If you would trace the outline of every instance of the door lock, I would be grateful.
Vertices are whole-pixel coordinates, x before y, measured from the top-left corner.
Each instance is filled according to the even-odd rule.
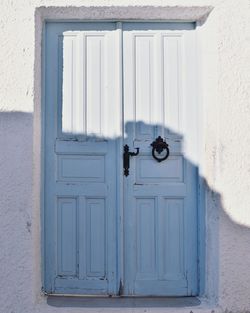
[[[129,152],[129,147],[130,146],[126,145],[124,147],[123,159],[124,175],[127,176],[129,175],[130,160],[130,156],[137,156],[139,153],[139,148],[136,148],[136,152]]]

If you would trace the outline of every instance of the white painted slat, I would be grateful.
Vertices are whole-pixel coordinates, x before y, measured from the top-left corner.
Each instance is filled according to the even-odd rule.
[[[181,37],[169,36],[163,36],[163,63],[164,75],[163,79],[164,93],[164,126],[169,129],[170,132],[176,132],[180,135],[182,128],[181,124],[182,104],[182,89],[181,80],[182,76],[181,69],[181,47],[180,45]]]
[[[63,81],[62,104],[62,132],[68,134],[73,132],[73,109],[75,98],[75,92],[74,88],[75,82],[75,56],[76,48],[75,50],[76,40],[76,34],[71,36],[64,36],[63,41]]]
[[[62,133],[69,135],[73,134],[76,135],[83,135],[85,130],[84,127],[85,126],[84,119],[83,87],[83,60],[82,56],[83,52],[82,41],[82,34],[78,32],[74,32],[73,34],[65,34],[63,37],[63,65],[62,69],[63,73],[62,77],[63,77],[62,105]]]
[[[154,95],[153,85],[154,51],[154,41],[152,36],[145,36],[135,35],[135,72],[136,94],[136,101],[135,108],[137,125],[136,126],[136,134],[137,138],[150,137],[152,136],[152,129],[149,125],[151,124],[152,111]]]
[[[99,36],[88,35],[86,38],[86,90],[87,114],[87,131],[88,135],[101,135],[102,128],[103,90],[104,81],[103,68],[104,57],[103,54],[103,36]]]

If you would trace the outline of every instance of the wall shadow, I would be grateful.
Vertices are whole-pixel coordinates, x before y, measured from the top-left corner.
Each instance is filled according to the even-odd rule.
[[[34,212],[32,204],[33,192],[32,176],[33,166],[33,115],[29,113],[19,112],[0,112],[0,239],[0,276],[1,280],[0,307],[0,312],[21,312],[19,308],[30,307],[32,299],[31,294],[33,288],[31,279],[33,276],[33,247],[32,243],[34,234],[33,228]],[[33,311],[32,309],[25,311]],[[15,299],[12,298],[15,294]]]
[[[0,204],[0,221],[1,243],[0,254],[1,260],[0,275],[2,283],[10,288],[6,298],[6,292],[1,302],[6,311],[10,308],[14,309],[12,298],[14,293],[18,299],[17,303],[23,304],[30,300],[24,297],[22,284],[27,283],[34,274],[32,270],[33,247],[32,243],[37,241],[34,235],[32,221],[38,217],[33,215],[35,209],[32,205],[33,189],[32,177],[34,156],[33,145],[33,114],[20,112],[0,112],[0,119],[0,187],[1,191]],[[219,257],[221,253],[220,249],[228,250],[226,246],[219,246],[219,232],[222,231],[219,226],[223,228],[223,234],[230,233],[234,234],[238,245],[235,251],[227,251],[226,259],[235,253],[239,255],[224,269],[228,271],[233,269],[237,271],[237,261],[243,259],[249,243],[250,231],[248,227],[235,223],[225,211],[220,194],[208,186],[205,177],[198,176],[204,185],[204,202],[201,208],[200,221],[201,229],[199,235],[201,252],[204,256],[203,264],[200,270],[200,275],[204,275],[203,282],[204,286],[200,286],[200,295],[217,304],[219,291],[218,289],[220,276],[219,271]],[[48,304],[56,306],[68,306],[105,307],[105,301],[100,299],[92,303],[84,299],[69,303],[65,297],[60,304],[59,299],[54,302],[48,297]],[[116,302],[116,304],[106,301],[106,306],[141,306],[146,306],[141,299],[136,305],[132,300],[127,303],[124,299],[122,303]],[[235,291],[228,285],[224,295],[222,289],[222,298]],[[169,303],[164,306],[177,306],[175,300],[169,299]],[[92,141],[105,139],[93,136],[89,139]],[[156,302],[149,300],[149,306],[157,306]],[[194,168],[198,171],[197,166],[186,160]],[[238,285],[240,289],[241,282],[239,280]],[[31,290],[32,286],[26,289]],[[39,221],[35,221],[36,226]],[[170,137],[166,136],[168,141]],[[222,262],[220,266],[224,266]]]
[[[152,159],[153,165],[158,164],[159,168],[164,168],[165,165],[173,156],[182,158],[183,169],[182,167],[184,183],[187,185],[187,190],[195,195],[197,202],[197,230],[197,254],[199,257],[197,261],[197,267],[199,284],[197,295],[202,296],[209,292],[209,298],[216,299],[218,292],[218,222],[219,211],[222,206],[220,196],[216,191],[210,189],[205,179],[199,175],[199,167],[183,155],[183,144],[184,136],[168,128],[158,125],[147,124],[142,121],[135,122],[127,122],[125,126],[125,137],[127,141],[134,142],[133,147],[130,147],[130,151],[134,151],[138,144],[143,145],[144,149],[143,156],[148,156]],[[110,138],[91,135],[86,136],[79,134],[64,133],[58,137],[59,142],[66,141],[73,141],[82,145],[89,142],[98,144],[105,141],[114,143],[117,146],[121,145],[121,137]],[[151,153],[152,149],[151,144],[160,134],[168,142],[170,153],[169,158],[161,163],[157,163],[152,157]],[[102,305],[107,307],[112,306],[129,305],[146,305],[138,299],[137,304],[132,301],[124,300],[123,304],[116,301],[105,300]],[[87,298],[80,300],[73,300],[68,302],[75,306],[93,305],[98,307],[102,300],[98,300],[96,303]],[[63,305],[65,299],[49,297],[48,304],[58,306]],[[179,298],[180,304],[191,302],[195,305],[199,305],[199,301],[190,299],[183,303],[183,298]],[[170,298],[169,302],[163,305],[176,305],[175,301]],[[194,181],[195,176],[197,184],[191,187],[188,184]],[[124,152],[120,150],[120,154],[115,157],[122,159]],[[155,305],[155,301],[148,301],[148,306]],[[211,278],[209,291],[206,283]],[[207,246],[211,246],[208,257]],[[172,180],[172,183],[178,184],[178,177],[176,181]],[[132,157],[130,161],[132,163],[136,157]],[[205,208],[209,204],[209,213]],[[210,221],[208,226],[206,221]],[[138,155],[141,156],[141,150]],[[169,184],[172,184],[170,178]],[[149,197],[149,194],[144,195]]]

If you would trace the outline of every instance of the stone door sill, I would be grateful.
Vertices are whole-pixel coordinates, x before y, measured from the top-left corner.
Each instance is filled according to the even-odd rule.
[[[198,306],[201,304],[200,300],[196,297],[107,297],[85,296],[58,296],[50,295],[47,299],[47,304],[51,306],[58,307],[65,307],[100,308],[176,308],[193,307]]]

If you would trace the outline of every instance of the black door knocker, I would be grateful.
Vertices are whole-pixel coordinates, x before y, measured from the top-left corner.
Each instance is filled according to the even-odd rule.
[[[123,159],[124,175],[127,176],[129,175],[130,160],[130,156],[137,156],[139,153],[139,148],[136,148],[136,152],[131,152],[129,151],[129,147],[130,146],[126,145],[124,147]]]
[[[152,149],[152,154],[153,158],[159,162],[161,162],[167,159],[169,155],[169,151],[168,144],[163,139],[161,136],[158,136],[155,141],[151,143]],[[155,155],[155,151],[159,154],[160,154],[164,151],[162,150],[166,150],[166,152],[164,156],[163,157],[159,157]]]

